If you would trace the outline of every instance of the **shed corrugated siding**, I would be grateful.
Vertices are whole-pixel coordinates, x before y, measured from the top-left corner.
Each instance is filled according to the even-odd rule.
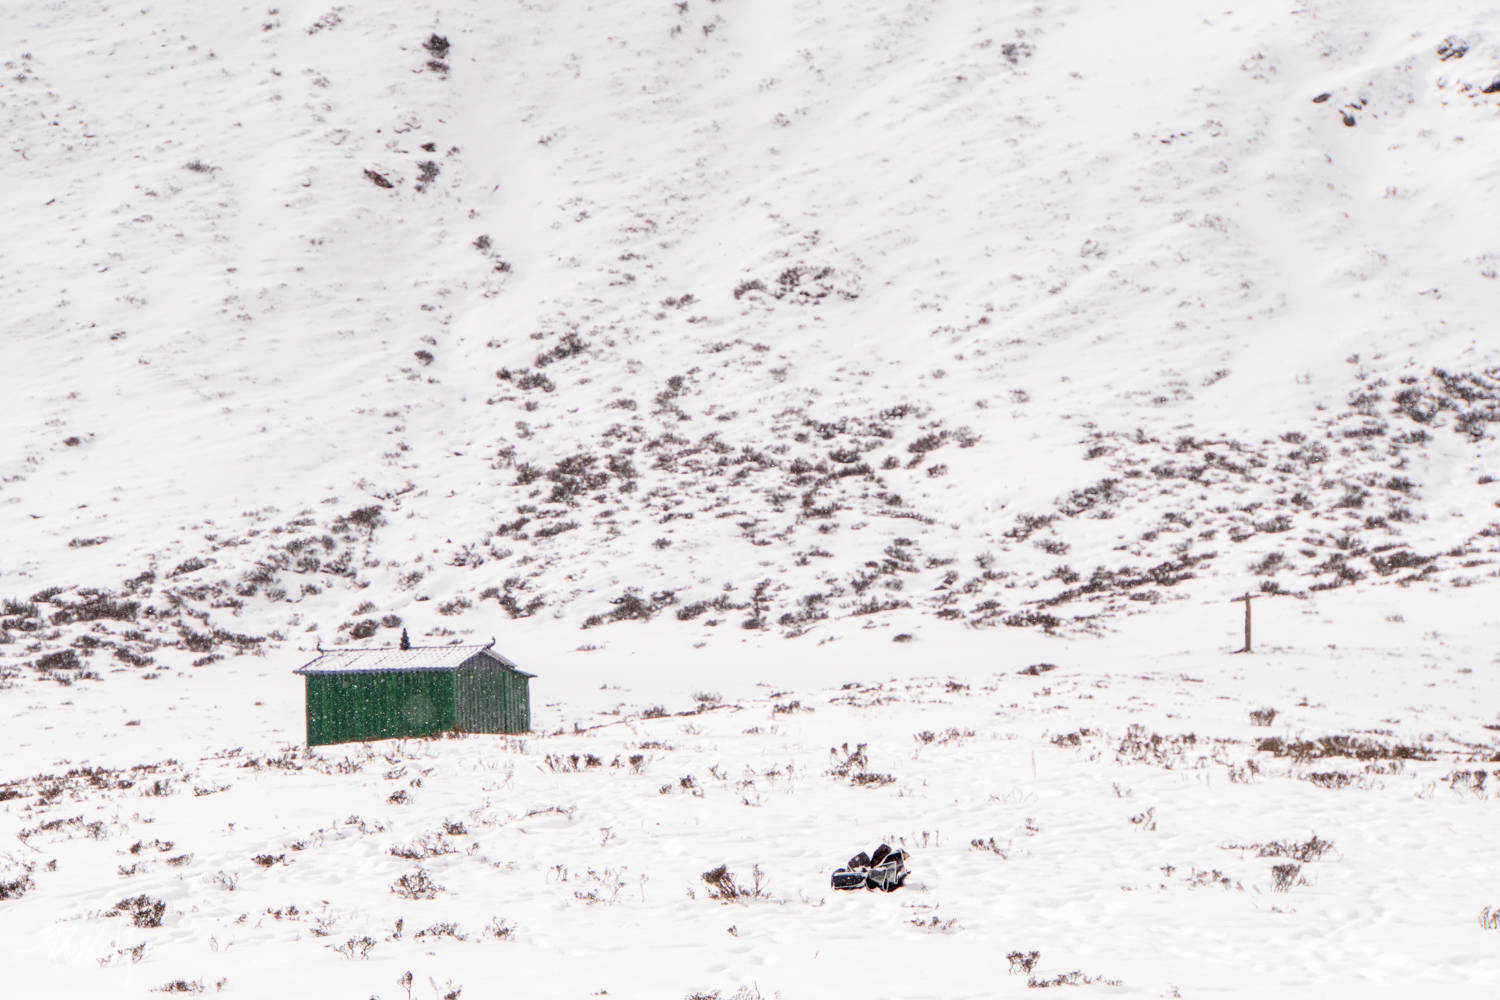
[[[529,732],[531,728],[529,689],[529,678],[515,672],[507,671],[505,676],[512,693],[510,701],[513,706],[511,720],[513,727],[506,731],[520,733]]]
[[[307,742],[312,745],[428,735],[454,729],[454,674],[442,671],[324,674],[306,674],[306,708]]]
[[[455,713],[458,728],[466,732],[487,733],[523,733],[530,731],[529,687],[527,678],[509,669],[487,669],[483,665],[469,664],[455,672]]]
[[[504,731],[504,715],[501,702],[502,694],[497,688],[497,676],[494,672],[462,668],[455,672],[455,714],[458,728],[464,732],[479,733],[496,733]]]

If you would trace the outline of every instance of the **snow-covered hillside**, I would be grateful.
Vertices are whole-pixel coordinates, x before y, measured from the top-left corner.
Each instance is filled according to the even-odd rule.
[[[558,5],[240,10],[23,9],[4,88],[12,147],[4,270],[14,309],[7,324],[5,498],[11,565],[0,585],[20,599],[49,586],[110,588],[154,570],[135,596],[194,608],[247,602],[214,620],[261,634],[291,620],[331,638],[363,596],[398,615],[423,598],[564,620],[695,611],[786,628],[900,603],[974,622],[1086,619],[1131,597],[1159,600],[1186,574],[1234,592],[1264,581],[1294,592],[1381,573],[1371,556],[1393,551],[1429,576],[1451,578],[1485,541],[1497,490],[1475,485],[1494,462],[1496,247],[1482,197],[1493,183],[1500,49],[1469,20],[1337,4],[1253,13],[1178,2],[1143,20],[1132,4],[1085,12],[1006,4],[721,4],[571,11]],[[378,525],[350,559],[320,540],[338,517],[378,506]]]
[[[1356,975],[1478,988],[1494,964],[1411,965],[1401,937],[1420,922],[1443,956],[1494,952],[1472,918],[1489,900],[1433,885],[1422,918],[1394,916],[1399,887],[1363,881],[1419,852],[1494,875],[1470,837],[1495,796],[1474,768],[1496,752],[1496,659],[1484,646],[1500,549],[1500,238],[1487,209],[1500,187],[1500,44],[1489,5],[1308,0],[1294,5],[723,0],[598,4],[367,3],[218,9],[168,3],[11,5],[0,55],[4,155],[0,396],[0,685],[11,735],[5,820],[17,833],[56,819],[106,823],[53,872],[35,835],[0,860],[28,889],[0,903],[6,926],[61,929],[94,919],[149,872],[182,950],[148,949],[152,987],[250,911],[203,903],[206,858],[116,875],[100,855],[146,835],[137,779],[43,779],[81,766],[156,767],[189,837],[217,836],[249,815],[188,785],[261,795],[223,769],[274,758],[302,739],[297,666],[315,646],[487,638],[538,674],[535,740],[369,749],[339,778],[340,754],[295,755],[252,781],[286,780],[287,812],[226,850],[283,853],[278,840],[328,832],[321,796],[365,795],[374,774],[421,771],[448,791],[361,814],[360,838],[329,851],[295,905],[359,908],[362,934],[393,920],[383,833],[504,827],[535,805],[565,817],[544,850],[475,840],[465,855],[533,874],[606,864],[602,854],[543,864],[561,844],[639,823],[630,869],[653,940],[684,933],[704,912],[682,890],[744,814],[730,785],[794,760],[783,812],[737,855],[772,872],[781,908],[811,907],[749,953],[771,970],[786,940],[817,940],[827,863],[959,803],[1013,817],[1045,784],[1095,817],[1048,844],[1069,885],[1146,886],[1120,867],[1138,850],[1100,816],[1128,802],[1137,705],[1168,746],[1210,761],[1170,792],[1192,842],[1266,842],[1359,825],[1386,808],[1415,824],[1445,795],[1438,828],[1352,855],[1345,881],[1319,882],[1272,950],[1304,947],[1321,920],[1375,926],[1342,961],[1262,970],[1259,991]],[[965,892],[968,932],[921,936],[921,962],[961,969],[948,984],[902,967],[850,992],[794,960],[786,977],[752,976],[705,941],[681,947],[694,976],[646,970],[639,947],[619,980],[533,979],[522,995],[678,995],[691,989],[817,995],[987,995],[1027,983],[979,960],[1014,939],[988,933],[1002,889],[1046,901],[1045,869],[970,877],[979,817],[950,821],[923,907]],[[1092,905],[1038,935],[1103,948],[1095,990],[1238,989],[1225,957],[1289,912],[1277,895],[1175,951],[1172,976],[1107,962],[1106,932],[1127,920],[1126,950],[1155,947],[1143,910]],[[638,919],[624,904],[576,911],[567,892],[551,916],[513,916],[537,977],[580,911],[598,945]],[[361,970],[309,939],[247,936],[226,990],[270,990],[257,965]],[[547,764],[604,740],[572,731],[610,720],[609,755],[686,742],[695,756],[574,776]],[[848,811],[823,816],[828,746],[848,742],[896,780],[851,790]],[[712,763],[727,806],[667,815],[638,793]],[[124,958],[94,975],[98,947],[37,965],[77,994],[124,991]],[[1215,825],[1229,802],[1210,769],[1284,823],[1243,838]],[[326,980],[391,997],[412,943],[398,935],[373,946],[379,977]],[[1345,750],[1380,743],[1338,791],[1318,751],[1276,756],[1260,739]],[[473,777],[507,767],[525,801],[483,812]],[[1236,595],[1253,591],[1265,642],[1240,661]],[[822,960],[851,945],[868,914],[843,913]],[[892,684],[902,693],[852,706],[839,684]],[[374,892],[335,900],[338,871],[368,874]],[[1246,712],[1269,707],[1280,721],[1248,733]],[[1014,671],[1056,662],[1065,683]],[[1420,668],[1442,697],[1407,688]],[[525,906],[554,906],[531,879]],[[657,822],[681,836],[647,848]],[[1230,875],[1269,892],[1264,871]]]

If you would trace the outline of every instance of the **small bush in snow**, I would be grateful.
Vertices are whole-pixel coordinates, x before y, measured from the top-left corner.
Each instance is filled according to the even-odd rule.
[[[1097,976],[1090,976],[1076,970],[1069,973],[1059,975],[1050,979],[1038,979],[1034,977],[1028,979],[1027,988],[1036,989],[1066,986],[1088,985],[1096,983],[1109,986],[1121,986],[1121,981]]]
[[[18,878],[0,882],[0,901],[19,898],[33,887],[33,882],[28,871]]]
[[[765,880],[763,871],[757,863],[752,869],[752,883],[748,888],[737,883],[736,876],[723,864],[701,874],[701,878],[707,885],[709,898],[725,902],[746,899],[768,898],[769,894],[765,890]]]
[[[1356,776],[1345,772],[1333,771],[1326,772],[1313,772],[1306,775],[1306,780],[1321,787],[1332,789],[1338,789],[1347,787],[1356,781]]]
[[[956,919],[942,919],[936,913],[925,920],[919,917],[911,919],[908,923],[921,929],[942,933],[952,933],[958,928]]]
[[[616,903],[625,883],[619,869],[607,867],[600,871],[590,868],[585,876],[576,876],[575,880],[582,883],[585,887],[574,891],[574,898],[589,905],[603,904],[608,905]]]
[[[427,899],[435,898],[438,893],[444,891],[443,887],[434,883],[428,873],[424,869],[419,869],[415,872],[403,875],[391,887],[391,892],[408,900]]]
[[[1288,892],[1294,885],[1305,884],[1305,880],[1299,879],[1302,865],[1294,863],[1286,863],[1273,866],[1272,871],[1272,887],[1275,892]]]
[[[438,606],[438,613],[448,617],[459,613],[472,607],[472,602],[466,597],[459,595],[452,600]]]
[[[759,279],[752,279],[741,282],[737,285],[733,291],[733,295],[736,300],[740,299],[745,295],[751,292],[766,292],[767,290],[765,283]]]
[[[859,743],[852,751],[845,742],[840,748],[830,748],[830,756],[834,762],[828,773],[837,777],[849,777],[851,773],[868,765],[868,758],[866,752],[867,744]]]
[[[138,896],[121,900],[114,907],[115,912],[129,913],[136,927],[153,928],[161,926],[166,907],[164,901],[143,894]]]
[[[376,943],[373,938],[366,936],[361,937],[352,937],[342,944],[335,946],[330,946],[337,952],[347,958],[353,958],[366,959]]]
[[[456,923],[452,922],[441,922],[419,931],[413,936],[417,938],[430,937],[450,937],[456,940],[462,941],[467,939],[465,935],[460,932]]]
[[[1256,857],[1287,857],[1298,862],[1316,861],[1333,848],[1333,842],[1321,839],[1314,833],[1306,842],[1280,841],[1243,845],[1231,845],[1231,847],[1243,850],[1256,850]]]

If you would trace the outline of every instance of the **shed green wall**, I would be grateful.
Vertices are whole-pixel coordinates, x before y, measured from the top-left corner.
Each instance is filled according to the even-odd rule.
[[[455,718],[459,729],[466,732],[487,733],[524,733],[530,730],[528,677],[509,669],[486,667],[472,660],[454,673]]]
[[[358,673],[306,674],[306,720],[308,745],[314,745],[404,737],[425,736],[454,729],[454,672],[429,670]]]

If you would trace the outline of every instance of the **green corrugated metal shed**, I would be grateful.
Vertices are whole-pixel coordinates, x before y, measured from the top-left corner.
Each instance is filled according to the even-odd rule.
[[[522,733],[530,730],[529,674],[491,648],[494,642],[484,645],[362,649],[324,652],[296,671],[306,680],[306,729],[309,746],[402,737],[422,737],[450,731],[477,733]]]

